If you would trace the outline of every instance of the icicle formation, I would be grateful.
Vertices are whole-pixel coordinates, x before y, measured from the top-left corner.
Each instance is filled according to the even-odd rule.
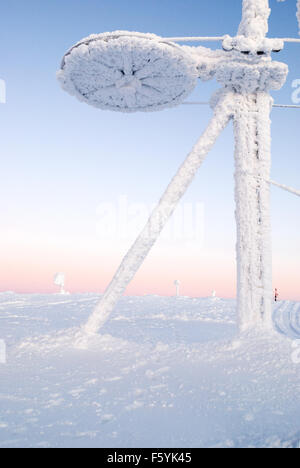
[[[274,310],[273,318],[276,329],[285,336],[289,336],[292,339],[300,340],[300,328],[299,311],[299,307],[298,303],[294,303],[293,307],[286,307],[286,305],[280,306]]]
[[[148,111],[155,111],[178,105],[192,92],[197,83],[198,74],[195,60],[191,54],[176,44],[160,42],[160,38],[157,35],[117,31],[117,32],[93,35],[76,44],[64,57],[61,69],[57,75],[63,89],[80,100],[97,108],[125,112]]]
[[[84,329],[86,333],[92,334],[97,332],[106,321],[120,298],[142,264],[153,246],[156,242],[161,232],[194,178],[196,173],[221,132],[225,128],[233,113],[232,103],[234,99],[232,93],[228,91],[219,95],[220,100],[215,109],[214,116],[207,128],[171,182],[162,198],[152,214],[146,226],[124,259],[103,297],[90,318]]]

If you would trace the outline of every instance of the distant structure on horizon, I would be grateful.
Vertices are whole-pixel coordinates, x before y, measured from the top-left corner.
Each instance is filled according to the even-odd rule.
[[[65,290],[65,274],[63,273],[56,273],[54,277],[54,283],[55,285],[60,287],[60,291],[59,294],[64,295],[68,294]]]
[[[176,297],[179,297],[180,295],[180,286],[181,284],[179,280],[175,280],[174,283],[176,290]]]

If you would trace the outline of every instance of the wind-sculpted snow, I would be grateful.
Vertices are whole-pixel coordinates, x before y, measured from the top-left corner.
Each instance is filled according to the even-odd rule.
[[[91,338],[85,348],[77,348],[76,343],[80,323],[85,320],[99,299],[95,294],[74,295],[24,296],[12,294],[0,294],[0,338],[7,343],[7,364],[0,364],[0,447],[113,447],[273,447],[297,447],[300,439],[300,409],[299,405],[300,363],[296,364],[299,354],[294,346],[298,341],[289,339],[281,333],[290,332],[290,324],[279,332],[237,334],[235,300],[216,298],[162,297],[154,296],[122,298],[101,334]],[[275,306],[274,319],[277,326],[284,315],[283,325],[291,317],[292,328],[299,323],[299,303],[279,303]]]
[[[62,67],[57,76],[64,90],[75,96],[81,101],[101,109],[126,112],[149,111],[155,111],[178,105],[192,92],[197,83],[198,73],[195,61],[187,49],[185,50],[174,43],[162,43],[159,37],[151,34],[145,34],[122,31],[115,32],[93,35],[76,44],[64,57]]]
[[[300,307],[299,303],[293,303],[290,301],[283,301],[275,310],[273,316],[273,320],[277,330],[284,335],[294,339],[300,340]]]

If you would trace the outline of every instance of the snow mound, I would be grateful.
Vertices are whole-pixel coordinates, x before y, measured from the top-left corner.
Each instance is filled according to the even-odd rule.
[[[283,301],[279,307],[275,309],[273,316],[273,321],[277,330],[281,334],[291,338],[292,339],[300,340],[300,308],[298,303],[293,304],[289,301]]]
[[[74,328],[58,331],[53,333],[28,338],[22,341],[15,349],[16,356],[21,357],[22,355],[35,354],[41,355],[50,354],[60,351],[63,353],[74,350],[83,350],[100,352],[115,351],[120,351],[130,344],[126,341],[107,334],[103,335],[91,335],[87,336],[80,328]]]

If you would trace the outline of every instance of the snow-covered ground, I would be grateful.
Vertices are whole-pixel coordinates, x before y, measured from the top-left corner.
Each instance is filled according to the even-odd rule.
[[[300,440],[300,347],[295,339],[300,339],[300,303],[278,302],[274,311],[275,333],[266,336],[258,334],[238,337],[236,328],[235,301],[218,299],[168,298],[151,296],[122,299],[112,318],[87,348],[78,348],[75,337],[79,326],[85,322],[99,298],[95,295],[48,296],[0,294],[0,339],[5,340],[7,347],[7,364],[0,364],[0,447],[249,447],[298,447]]]

